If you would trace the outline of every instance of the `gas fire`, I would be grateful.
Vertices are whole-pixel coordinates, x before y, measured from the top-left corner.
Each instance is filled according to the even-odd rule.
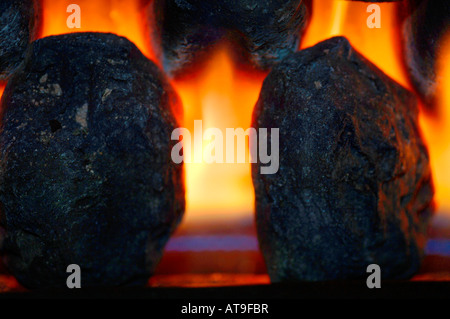
[[[251,174],[251,163],[248,136],[245,140],[245,164],[238,160],[208,163],[195,160],[184,162],[186,198],[186,209],[184,224],[192,228],[190,232],[180,227],[172,239],[178,236],[178,240],[172,242],[172,255],[167,253],[161,264],[165,267],[175,265],[161,274],[172,274],[173,269],[191,274],[200,269],[199,273],[220,272],[236,274],[246,274],[240,283],[269,283],[269,276],[259,277],[255,276],[265,272],[264,264],[253,228],[247,224],[233,233],[215,235],[218,229],[224,233],[230,230],[229,225],[235,226],[234,220],[239,221],[253,217],[255,197]],[[230,128],[247,130],[251,126],[252,114],[264,81],[268,73],[247,69],[241,69],[242,64],[232,58],[237,56],[232,44],[226,41],[214,45],[195,70],[170,79],[183,105],[183,119],[180,125],[192,133],[192,139],[201,138],[203,143],[192,149],[192,158],[204,158],[205,151],[213,140],[196,134],[195,123],[201,120],[204,131],[213,128],[225,132]],[[400,4],[393,2],[375,4],[381,8],[381,28],[367,28],[368,7],[371,3],[339,0],[311,0],[313,13],[297,50],[305,49],[334,36],[345,36],[358,51],[397,82],[409,90],[413,90],[403,63],[398,12]],[[39,38],[75,32],[107,32],[128,38],[142,51],[145,56],[161,66],[156,50],[152,46],[143,6],[147,0],[77,0],[81,13],[81,28],[68,28],[67,19],[70,14],[66,8],[75,1],[69,0],[40,0],[42,9],[42,23]],[[435,199],[439,214],[450,214],[450,171],[447,167],[450,162],[450,81],[450,32],[444,40],[437,67],[440,80],[440,93],[438,110],[432,114],[427,114],[422,106],[419,117],[420,125],[429,150],[436,194]],[[215,225],[215,228],[199,231],[197,225]],[[202,279],[194,276],[190,285],[199,286]],[[205,270],[203,259],[208,259],[212,255],[210,267]],[[0,81],[0,99],[7,84]],[[233,258],[243,262],[242,271],[234,263]],[[238,154],[239,141],[234,141],[234,154]],[[215,279],[207,278],[206,285],[211,286]],[[179,286],[182,280],[174,277],[173,281]],[[7,283],[11,287],[20,286],[15,282]],[[208,245],[214,246],[207,255]],[[215,261],[217,255],[225,256]],[[197,243],[206,240],[203,246]],[[215,246],[210,243],[220,243]],[[231,222],[226,226],[224,222]]]
[[[172,81],[184,105],[184,128],[193,129],[194,120],[203,119],[204,129],[215,127],[225,130],[227,128],[249,128],[252,110],[257,100],[266,73],[241,71],[231,58],[230,45],[224,44],[211,54],[208,62],[204,64],[194,73]],[[355,48],[395,80],[410,90],[411,88],[401,61],[399,29],[396,12],[398,7],[398,3],[379,3],[381,10],[382,26],[378,29],[370,29],[366,27],[367,11],[368,3],[330,0],[314,0],[312,19],[303,38],[300,48],[306,48],[333,36],[342,35],[346,36]],[[187,218],[196,218],[250,215],[253,210],[254,197],[249,164],[207,164],[190,163],[185,165],[187,197]],[[94,1],[82,0],[76,1],[82,9],[82,24],[80,29],[68,29],[66,22],[68,15],[66,10],[71,0],[42,0],[43,14],[43,22],[41,37],[73,32],[110,32],[126,37],[135,43],[144,54],[155,61],[155,56],[146,35],[142,9],[140,0],[124,1],[116,0],[106,1]],[[436,190],[436,199],[442,210],[450,211],[450,172],[447,168],[450,158],[450,114],[446,108],[450,103],[450,93],[443,87],[450,87],[450,67],[442,61],[439,67],[443,85],[439,118],[431,117],[421,113],[421,125],[430,150]],[[450,55],[450,35],[440,60],[448,62]],[[0,86],[0,96],[3,92],[4,86]]]
[[[212,54],[210,61],[195,74],[185,78],[173,81],[173,83],[183,102],[185,127],[193,132],[194,119],[203,119],[204,129],[215,127],[224,131],[228,128],[243,128],[244,130],[250,126],[252,111],[259,94],[265,74],[251,74],[240,72],[230,57],[229,48],[225,44]],[[187,207],[186,219],[206,218],[250,216],[254,206],[254,196],[250,171],[250,165],[247,160],[247,164],[221,164],[217,163],[209,164],[187,163],[185,167],[186,171]]]

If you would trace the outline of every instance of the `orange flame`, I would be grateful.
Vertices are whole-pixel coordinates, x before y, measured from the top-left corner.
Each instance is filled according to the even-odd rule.
[[[173,81],[175,87],[182,100],[184,107],[184,119],[185,127],[193,134],[193,129],[194,120],[203,120],[203,131],[211,127],[219,128],[225,136],[225,128],[241,128],[246,129],[250,127],[253,108],[257,101],[265,74],[247,74],[240,72],[232,60],[228,48],[224,46],[213,53],[210,59],[196,74],[186,78]],[[215,163],[211,164],[199,163],[185,163],[186,183],[187,219],[222,218],[238,217],[243,215],[250,216],[253,211],[254,196],[249,163],[243,164],[237,164]],[[208,142],[204,141],[203,145],[204,149]]]
[[[381,16],[381,28],[374,28],[370,29],[367,25],[367,20],[371,13],[366,11],[370,3],[330,0],[313,0],[313,12],[311,22],[302,40],[301,48],[309,47],[319,42],[334,36],[343,35],[351,42],[352,46],[391,77],[406,88],[411,88],[401,61],[400,37],[397,16],[398,3],[379,3]]]
[[[436,192],[435,198],[440,210],[450,215],[450,168],[449,170],[450,161],[450,67],[449,63],[450,59],[450,33],[443,41],[444,44],[440,53],[437,65],[438,82],[440,86],[438,90],[439,94],[438,100],[439,117],[426,116],[422,114],[421,119],[421,123],[425,137],[428,143],[434,176]]]
[[[145,36],[145,26],[143,12],[141,8],[141,0],[105,0],[101,1],[83,0],[78,0],[75,2],[72,0],[41,0],[43,9],[43,23],[41,37],[77,32],[105,32],[114,33],[120,36],[124,36],[134,43],[147,57],[153,60],[155,56],[151,48],[150,43]],[[73,12],[67,12],[67,7],[74,3],[79,4],[81,11],[81,28],[69,28],[67,25],[67,19]]]

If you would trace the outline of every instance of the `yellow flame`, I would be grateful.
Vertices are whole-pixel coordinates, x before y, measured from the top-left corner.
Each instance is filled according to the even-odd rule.
[[[333,7],[332,12],[334,12],[334,15],[330,33],[331,37],[332,36],[340,35],[342,31],[343,23],[345,21],[347,13],[348,7],[348,3],[343,1],[334,1],[333,3]]]
[[[246,129],[250,127],[252,111],[260,92],[264,75],[252,75],[239,72],[236,66],[232,61],[228,49],[224,47],[217,50],[210,59],[196,74],[184,79],[178,80],[173,83],[182,100],[184,108],[184,126],[189,129],[193,137],[193,129],[194,120],[203,120],[203,131],[212,127],[219,128],[225,136],[226,128],[241,128]],[[244,215],[249,216],[253,212],[254,196],[250,171],[250,164],[202,163],[185,163],[187,195],[186,193],[187,207],[186,219],[223,218],[235,217]],[[203,147],[204,149],[209,142],[205,141]]]

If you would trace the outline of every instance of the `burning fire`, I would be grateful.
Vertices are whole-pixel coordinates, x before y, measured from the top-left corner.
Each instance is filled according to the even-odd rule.
[[[226,128],[241,128],[246,129],[250,126],[252,110],[257,100],[265,74],[247,74],[240,72],[231,59],[228,49],[225,45],[212,54],[210,61],[193,75],[172,82],[182,100],[184,108],[184,127],[193,132],[194,120],[203,120],[203,131],[212,126],[225,131]],[[253,211],[254,197],[250,168],[250,164],[207,164],[185,163],[186,187],[187,219],[226,217],[250,216]],[[80,0],[76,2],[81,8],[81,29],[68,29],[66,21],[70,13],[66,12],[67,6],[74,2],[70,0],[42,0],[44,22],[41,37],[74,32],[109,32],[124,36],[136,44],[145,55],[157,63],[154,52],[146,35],[144,19],[140,0],[125,1],[121,0],[101,1]],[[206,140],[202,147],[209,145]]]
[[[195,73],[173,82],[183,102],[185,113],[184,126],[192,132],[194,120],[202,119],[204,131],[209,127],[216,127],[224,131],[227,128],[249,128],[252,110],[258,97],[265,74],[252,74],[241,72],[230,57],[229,48],[225,45],[213,53],[209,61]],[[402,65],[399,35],[399,26],[396,17],[397,3],[380,3],[382,24],[380,29],[369,29],[366,25],[368,3],[330,0],[313,0],[313,13],[311,22],[301,43],[301,48],[306,48],[333,36],[342,35],[346,36],[355,48],[395,80],[407,88],[412,89]],[[254,197],[249,164],[201,164],[191,163],[186,165],[187,207],[187,218],[199,218],[248,214],[253,211]],[[80,29],[69,29],[66,24],[67,17],[71,14],[66,12],[67,6],[74,1],[68,0],[41,0],[43,9],[43,23],[41,37],[73,32],[109,32],[124,36],[133,41],[148,58],[155,59],[150,43],[146,36],[144,19],[140,0],[121,1],[121,0],[100,1],[78,0],[77,4],[81,7],[82,24]],[[450,170],[446,168],[450,162],[450,111],[446,109],[450,103],[450,90],[443,89],[450,86],[450,67],[447,62],[450,58],[450,35],[441,56],[439,69],[444,80],[443,84],[439,118],[431,118],[422,113],[420,120],[430,151],[436,187],[436,199],[442,210],[450,212]],[[0,97],[5,87],[0,83]]]
[[[212,127],[218,128],[224,132],[228,128],[241,128],[246,129],[250,127],[253,108],[257,101],[265,74],[251,74],[240,72],[232,60],[228,48],[225,44],[214,52],[206,65],[194,75],[173,82],[175,87],[183,102],[185,127],[193,132],[194,120],[203,119],[203,130]],[[251,177],[250,165],[247,160],[247,164],[222,164],[218,163],[208,164],[185,163],[186,181],[187,219],[225,217],[250,216],[253,211],[254,195]],[[205,141],[203,145],[203,150],[209,144]]]

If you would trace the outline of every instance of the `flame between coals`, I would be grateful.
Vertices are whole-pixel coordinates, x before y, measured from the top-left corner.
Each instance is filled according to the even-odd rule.
[[[229,48],[222,47],[215,52],[207,63],[189,77],[173,82],[183,102],[185,117],[183,126],[192,131],[195,118],[203,120],[204,130],[209,127],[226,128],[249,127],[253,108],[258,97],[265,74],[252,74],[241,72],[230,57]],[[301,48],[305,48],[336,35],[345,35],[356,49],[395,80],[407,88],[411,88],[401,61],[400,32],[396,13],[399,3],[380,3],[382,24],[381,29],[369,29],[366,24],[368,3],[330,0],[313,0],[313,13],[311,22],[302,40]],[[187,218],[200,218],[247,214],[253,211],[254,194],[251,181],[249,164],[193,164],[186,164],[187,204]],[[77,32],[109,32],[129,38],[149,58],[154,60],[155,55],[146,36],[145,23],[140,0],[104,0],[100,1],[80,0],[76,2],[81,8],[82,21],[80,29],[68,29],[66,22],[69,15],[66,10],[73,0],[41,0],[43,11],[43,24],[40,37]],[[450,64],[450,34],[440,55],[438,68],[442,83],[440,100],[439,119],[421,114],[420,121],[430,152],[436,190],[436,198],[441,210],[450,212],[450,133]],[[4,82],[0,87],[0,97],[5,87]]]
[[[217,128],[224,132],[229,128],[241,128],[246,129],[250,127],[253,108],[257,100],[266,74],[241,72],[231,58],[230,48],[225,44],[214,51],[207,62],[202,65],[195,73],[172,82],[182,100],[184,108],[184,125],[190,132],[194,132],[194,120],[203,120],[203,131],[209,128]],[[254,208],[254,194],[251,177],[250,163],[238,164],[214,163],[210,164],[200,163],[185,163],[187,212],[186,219],[192,220],[199,219],[222,219],[251,216]],[[209,141],[204,141],[203,151],[207,145]]]

